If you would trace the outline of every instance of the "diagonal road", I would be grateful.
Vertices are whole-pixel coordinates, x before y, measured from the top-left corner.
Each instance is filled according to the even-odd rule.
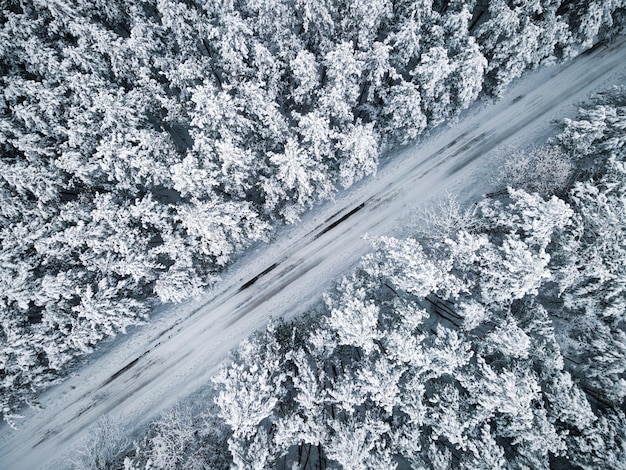
[[[154,322],[106,346],[72,377],[42,396],[42,410],[27,410],[20,430],[14,431],[3,424],[0,434],[0,469],[67,468],[66,456],[103,415],[117,417],[132,429],[146,422],[180,399],[200,389],[216,371],[219,364],[239,341],[274,317],[296,315],[313,306],[331,282],[356,264],[370,248],[363,236],[400,233],[413,208],[443,190],[449,189],[468,199],[491,189],[485,182],[472,175],[473,170],[482,176],[490,161],[487,157],[509,142],[532,142],[547,134],[550,120],[568,112],[587,95],[612,83],[619,83],[626,69],[626,49],[622,41],[608,48],[600,47],[561,67],[547,70],[521,81],[501,101],[470,113],[453,127],[439,131],[419,145],[402,150],[382,167],[377,176],[365,180],[331,202],[313,210],[298,226],[282,230],[271,244],[250,251],[230,269],[216,291],[206,299],[181,306],[157,316]]]

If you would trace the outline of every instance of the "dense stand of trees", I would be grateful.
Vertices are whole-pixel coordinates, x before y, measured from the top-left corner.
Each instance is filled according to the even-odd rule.
[[[556,165],[553,173],[538,173],[533,185],[544,190],[543,194],[518,187],[483,200],[468,214],[449,198],[439,207],[438,217],[426,216],[428,226],[417,239],[380,238],[358,268],[340,281],[317,312],[288,323],[277,321],[247,340],[213,380],[215,408],[209,405],[195,426],[178,407],[161,418],[131,452],[118,452],[117,465],[126,469],[155,468],[201,468],[216,459],[233,468],[363,469],[404,467],[441,469],[458,468],[474,469],[623,468],[626,463],[626,246],[626,87],[617,87],[600,96],[573,120],[567,120],[552,147],[531,149],[512,156],[527,167],[543,168],[546,155],[569,160],[569,178],[562,178],[563,165]],[[163,441],[172,443],[164,461]],[[185,428],[187,439],[174,440]],[[213,433],[210,447],[206,434]]]
[[[221,269],[249,244],[267,239],[275,222],[294,222],[307,207],[375,171],[382,150],[406,142],[469,105],[481,93],[497,96],[511,80],[540,63],[568,58],[621,27],[624,5],[619,1],[557,1],[513,2],[368,0],[364,1],[288,0],[214,2],[161,0],[45,1],[5,0],[0,11],[0,382],[0,410],[11,423],[16,409],[61,375],[77,357],[92,350],[99,341],[145,319],[152,299],[176,302],[197,294],[216,280]]]

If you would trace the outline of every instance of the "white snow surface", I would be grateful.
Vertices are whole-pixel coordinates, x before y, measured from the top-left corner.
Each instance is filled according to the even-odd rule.
[[[150,322],[101,346],[75,374],[41,395],[42,409],[25,409],[17,431],[3,424],[0,433],[0,469],[9,470],[70,467],[67,457],[102,417],[107,416],[122,423],[132,431],[158,416],[165,409],[202,388],[241,340],[266,325],[270,317],[293,317],[314,306],[334,281],[358,263],[359,258],[371,249],[367,238],[382,235],[407,236],[407,228],[416,208],[446,191],[456,194],[462,202],[470,204],[493,189],[493,178],[510,147],[517,148],[544,142],[554,131],[550,122],[575,115],[577,105],[591,94],[623,80],[626,67],[626,48],[623,40],[609,47],[598,47],[563,66],[544,68],[526,76],[513,85],[499,102],[478,104],[464,114],[452,125],[440,128],[418,143],[397,151],[383,162],[377,174],[340,193],[335,199],[313,209],[296,225],[279,229],[271,243],[258,245],[246,253],[224,274],[214,290],[202,299],[184,304],[165,306],[154,312]],[[244,285],[256,277],[257,281],[242,290]]]

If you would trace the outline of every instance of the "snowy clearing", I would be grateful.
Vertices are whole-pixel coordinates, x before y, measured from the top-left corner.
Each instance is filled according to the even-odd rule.
[[[552,119],[572,115],[577,104],[590,94],[622,79],[626,68],[626,48],[621,41],[608,48],[600,47],[561,67],[547,68],[529,75],[511,88],[500,102],[470,110],[452,127],[439,129],[420,144],[401,151],[381,167],[377,175],[366,179],[330,202],[314,209],[296,226],[280,230],[272,244],[251,250],[224,275],[216,290],[205,299],[164,309],[156,314],[151,323],[105,345],[72,377],[41,396],[42,410],[25,410],[20,430],[14,431],[3,423],[0,453],[0,467],[10,469],[63,468],[69,464],[63,458],[95,424],[99,418],[108,415],[127,424],[130,430],[140,426],[180,399],[198,390],[215,372],[219,364],[236,344],[272,317],[297,315],[314,305],[327,287],[370,249],[364,235],[402,235],[415,208],[445,190],[458,194],[462,201],[470,203],[491,190],[489,177],[497,167],[504,147],[523,147],[546,139]]]

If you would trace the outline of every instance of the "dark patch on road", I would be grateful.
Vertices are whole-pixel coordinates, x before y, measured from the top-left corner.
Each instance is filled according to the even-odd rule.
[[[44,442],[51,436],[55,435],[59,433],[59,431],[56,427],[51,429],[47,430],[40,440],[39,440],[33,445],[33,449],[38,446]]]
[[[135,366],[139,361],[146,353],[145,353],[135,359],[109,377],[103,384],[102,386],[105,386],[109,384],[115,380],[123,374]]]
[[[375,198],[369,198],[367,201],[372,203],[368,204],[370,212],[373,212],[381,206],[390,202],[397,198],[401,191],[400,189],[388,189],[393,188],[393,184],[389,183],[385,192],[381,192],[379,196]]]
[[[281,279],[296,268],[302,265],[304,261],[303,259],[299,259],[297,262],[288,266],[284,269],[277,275],[277,279]],[[246,305],[250,303],[254,297],[254,294],[251,295],[237,305],[236,308],[237,310]]]
[[[238,290],[238,292],[240,292],[248,288],[258,281],[260,278],[266,275],[276,268],[279,264],[275,263],[242,285]]]
[[[88,411],[96,406],[98,402],[98,400],[94,400],[88,405],[80,409],[76,415],[72,418],[74,419],[79,417],[86,413]]]
[[[248,299],[247,303],[240,304],[236,309],[241,309],[232,316],[227,324],[227,328],[231,326],[250,312],[264,303],[277,294],[290,284],[294,282],[311,270],[318,266],[324,259],[320,258],[308,264],[305,268],[294,273],[274,288],[263,295],[255,299],[254,298]],[[296,265],[292,265],[289,269],[290,272]]]
[[[352,210],[336,221],[331,224],[315,235],[315,239],[317,239],[326,233],[333,229],[353,215],[365,207],[365,203],[361,203],[361,204]]]
[[[452,166],[447,172],[447,176],[453,175],[483,155],[505,140],[515,132],[511,132],[506,135],[499,135],[496,139],[492,139],[494,132],[487,132],[489,133],[482,132],[480,135],[473,139],[465,145],[460,152],[451,157],[459,157],[462,152],[466,152],[473,147],[475,147],[474,151],[461,161]],[[479,147],[475,144],[482,143]]]
[[[460,162],[455,165],[447,172],[447,176],[451,176],[455,174],[462,169],[486,153],[497,144],[494,144],[494,146],[481,146],[478,150],[473,152]]]
[[[463,138],[467,136],[469,132],[464,132],[456,137],[448,143],[437,150],[428,157],[421,161],[410,170],[409,173],[412,173],[421,167],[425,165],[431,161],[437,159],[448,150],[449,150],[460,142]],[[425,174],[431,170],[427,170]]]
[[[483,133],[481,133],[477,136],[473,138],[468,142],[463,145],[460,149],[460,152],[464,152],[468,150],[473,146],[479,142],[480,142],[486,138],[486,135],[484,131]]]
[[[344,206],[344,209],[342,209],[336,212],[329,217],[325,219],[324,223],[328,223],[329,222],[342,212],[345,208]]]
[[[518,95],[517,97],[513,98],[514,99],[510,102],[513,104],[516,103],[522,99],[523,99],[524,95]]]
[[[101,416],[104,416],[131,396],[138,391],[145,387],[152,382],[152,378],[142,383],[140,386],[127,393],[121,398],[117,400],[112,404],[107,407],[102,411]],[[67,442],[78,434],[82,432],[86,429],[93,425],[93,422],[87,422],[61,438],[59,442],[62,444]],[[98,402],[93,404],[99,404]],[[58,430],[57,432],[54,434],[58,434]]]
[[[487,133],[483,132],[465,143],[459,150],[440,159],[434,164],[422,172],[410,178],[409,182],[416,182],[434,170],[440,167],[451,159],[457,157],[471,148],[475,145],[489,138],[494,133],[492,132]],[[475,152],[466,160],[452,168],[453,169],[447,172],[448,176],[455,173],[472,161],[479,157],[482,154],[479,152]],[[442,148],[426,160],[431,161],[434,157],[439,156],[443,153],[443,148]],[[413,169],[411,173],[415,171],[419,166]],[[483,144],[480,149],[482,149],[486,144]],[[458,143],[459,138],[454,140]]]
[[[167,333],[171,331],[178,326],[181,322],[182,321],[177,321],[172,325],[167,328],[157,335],[154,339],[155,341],[162,337]],[[192,316],[198,309],[197,310],[191,313],[190,316]],[[162,343],[158,342],[156,346],[157,346]]]
[[[464,132],[455,138],[443,147],[441,148],[439,152],[441,152],[447,150],[451,148],[455,145],[463,138],[468,134],[468,132]]]

